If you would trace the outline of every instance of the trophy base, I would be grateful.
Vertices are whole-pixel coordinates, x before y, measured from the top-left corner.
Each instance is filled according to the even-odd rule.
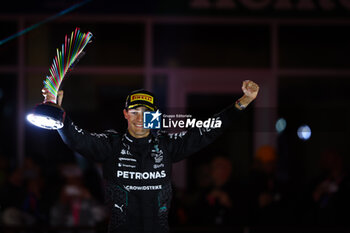
[[[27,120],[31,123],[38,127],[46,129],[55,130],[62,128],[64,124],[63,125],[64,117],[64,112],[58,105],[50,103],[42,103],[44,104],[39,104],[33,109],[32,113],[28,114],[27,116]]]

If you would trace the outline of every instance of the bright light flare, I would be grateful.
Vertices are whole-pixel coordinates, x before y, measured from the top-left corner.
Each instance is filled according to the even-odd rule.
[[[59,107],[58,105],[50,104],[40,104],[35,107],[31,113],[27,115],[27,119],[28,121],[36,126],[46,129],[50,129],[54,130],[62,128],[64,124],[64,110]]]
[[[41,128],[55,130],[62,128],[64,124],[63,123],[63,122],[57,119],[50,117],[51,116],[37,115],[32,113],[27,115],[27,120],[34,125]]]

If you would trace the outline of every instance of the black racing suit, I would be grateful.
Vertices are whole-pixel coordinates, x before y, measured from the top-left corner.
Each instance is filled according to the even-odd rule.
[[[172,163],[177,162],[196,152],[214,141],[230,124],[234,119],[234,113],[239,111],[232,105],[213,117],[222,121],[221,127],[213,129],[207,128],[191,128],[183,133],[173,134],[168,134],[160,131],[145,138],[137,139],[128,134],[121,134],[110,131],[100,134],[90,133],[77,127],[68,117],[65,118],[64,127],[58,131],[65,143],[73,150],[78,152],[89,159],[103,164],[103,176],[106,182],[106,189],[107,199],[112,212],[108,228],[110,233],[147,233],[164,233],[169,232],[168,221],[169,208],[172,196],[171,179]]]

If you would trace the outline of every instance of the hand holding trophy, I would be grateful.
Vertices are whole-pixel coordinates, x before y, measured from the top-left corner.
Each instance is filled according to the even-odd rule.
[[[70,39],[66,34],[64,44],[63,44],[60,52],[57,48],[57,54],[52,63],[50,70],[50,76],[47,76],[44,85],[43,92],[45,99],[43,103],[37,105],[30,114],[27,115],[27,120],[36,126],[47,129],[59,129],[63,127],[64,117],[64,112],[59,103],[57,105],[57,98],[60,86],[65,76],[79,60],[79,58],[83,55],[83,51],[86,46],[91,40],[93,35],[89,32],[87,33],[81,33],[79,28],[76,28],[71,34]]]

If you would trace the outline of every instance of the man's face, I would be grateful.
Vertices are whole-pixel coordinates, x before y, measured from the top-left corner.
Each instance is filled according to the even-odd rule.
[[[150,132],[150,129],[144,129],[143,126],[143,113],[149,110],[145,107],[141,106],[134,109],[130,109],[128,110],[124,109],[124,116],[125,118],[128,122],[128,130],[131,136],[135,137],[136,138],[143,138],[148,136]]]

